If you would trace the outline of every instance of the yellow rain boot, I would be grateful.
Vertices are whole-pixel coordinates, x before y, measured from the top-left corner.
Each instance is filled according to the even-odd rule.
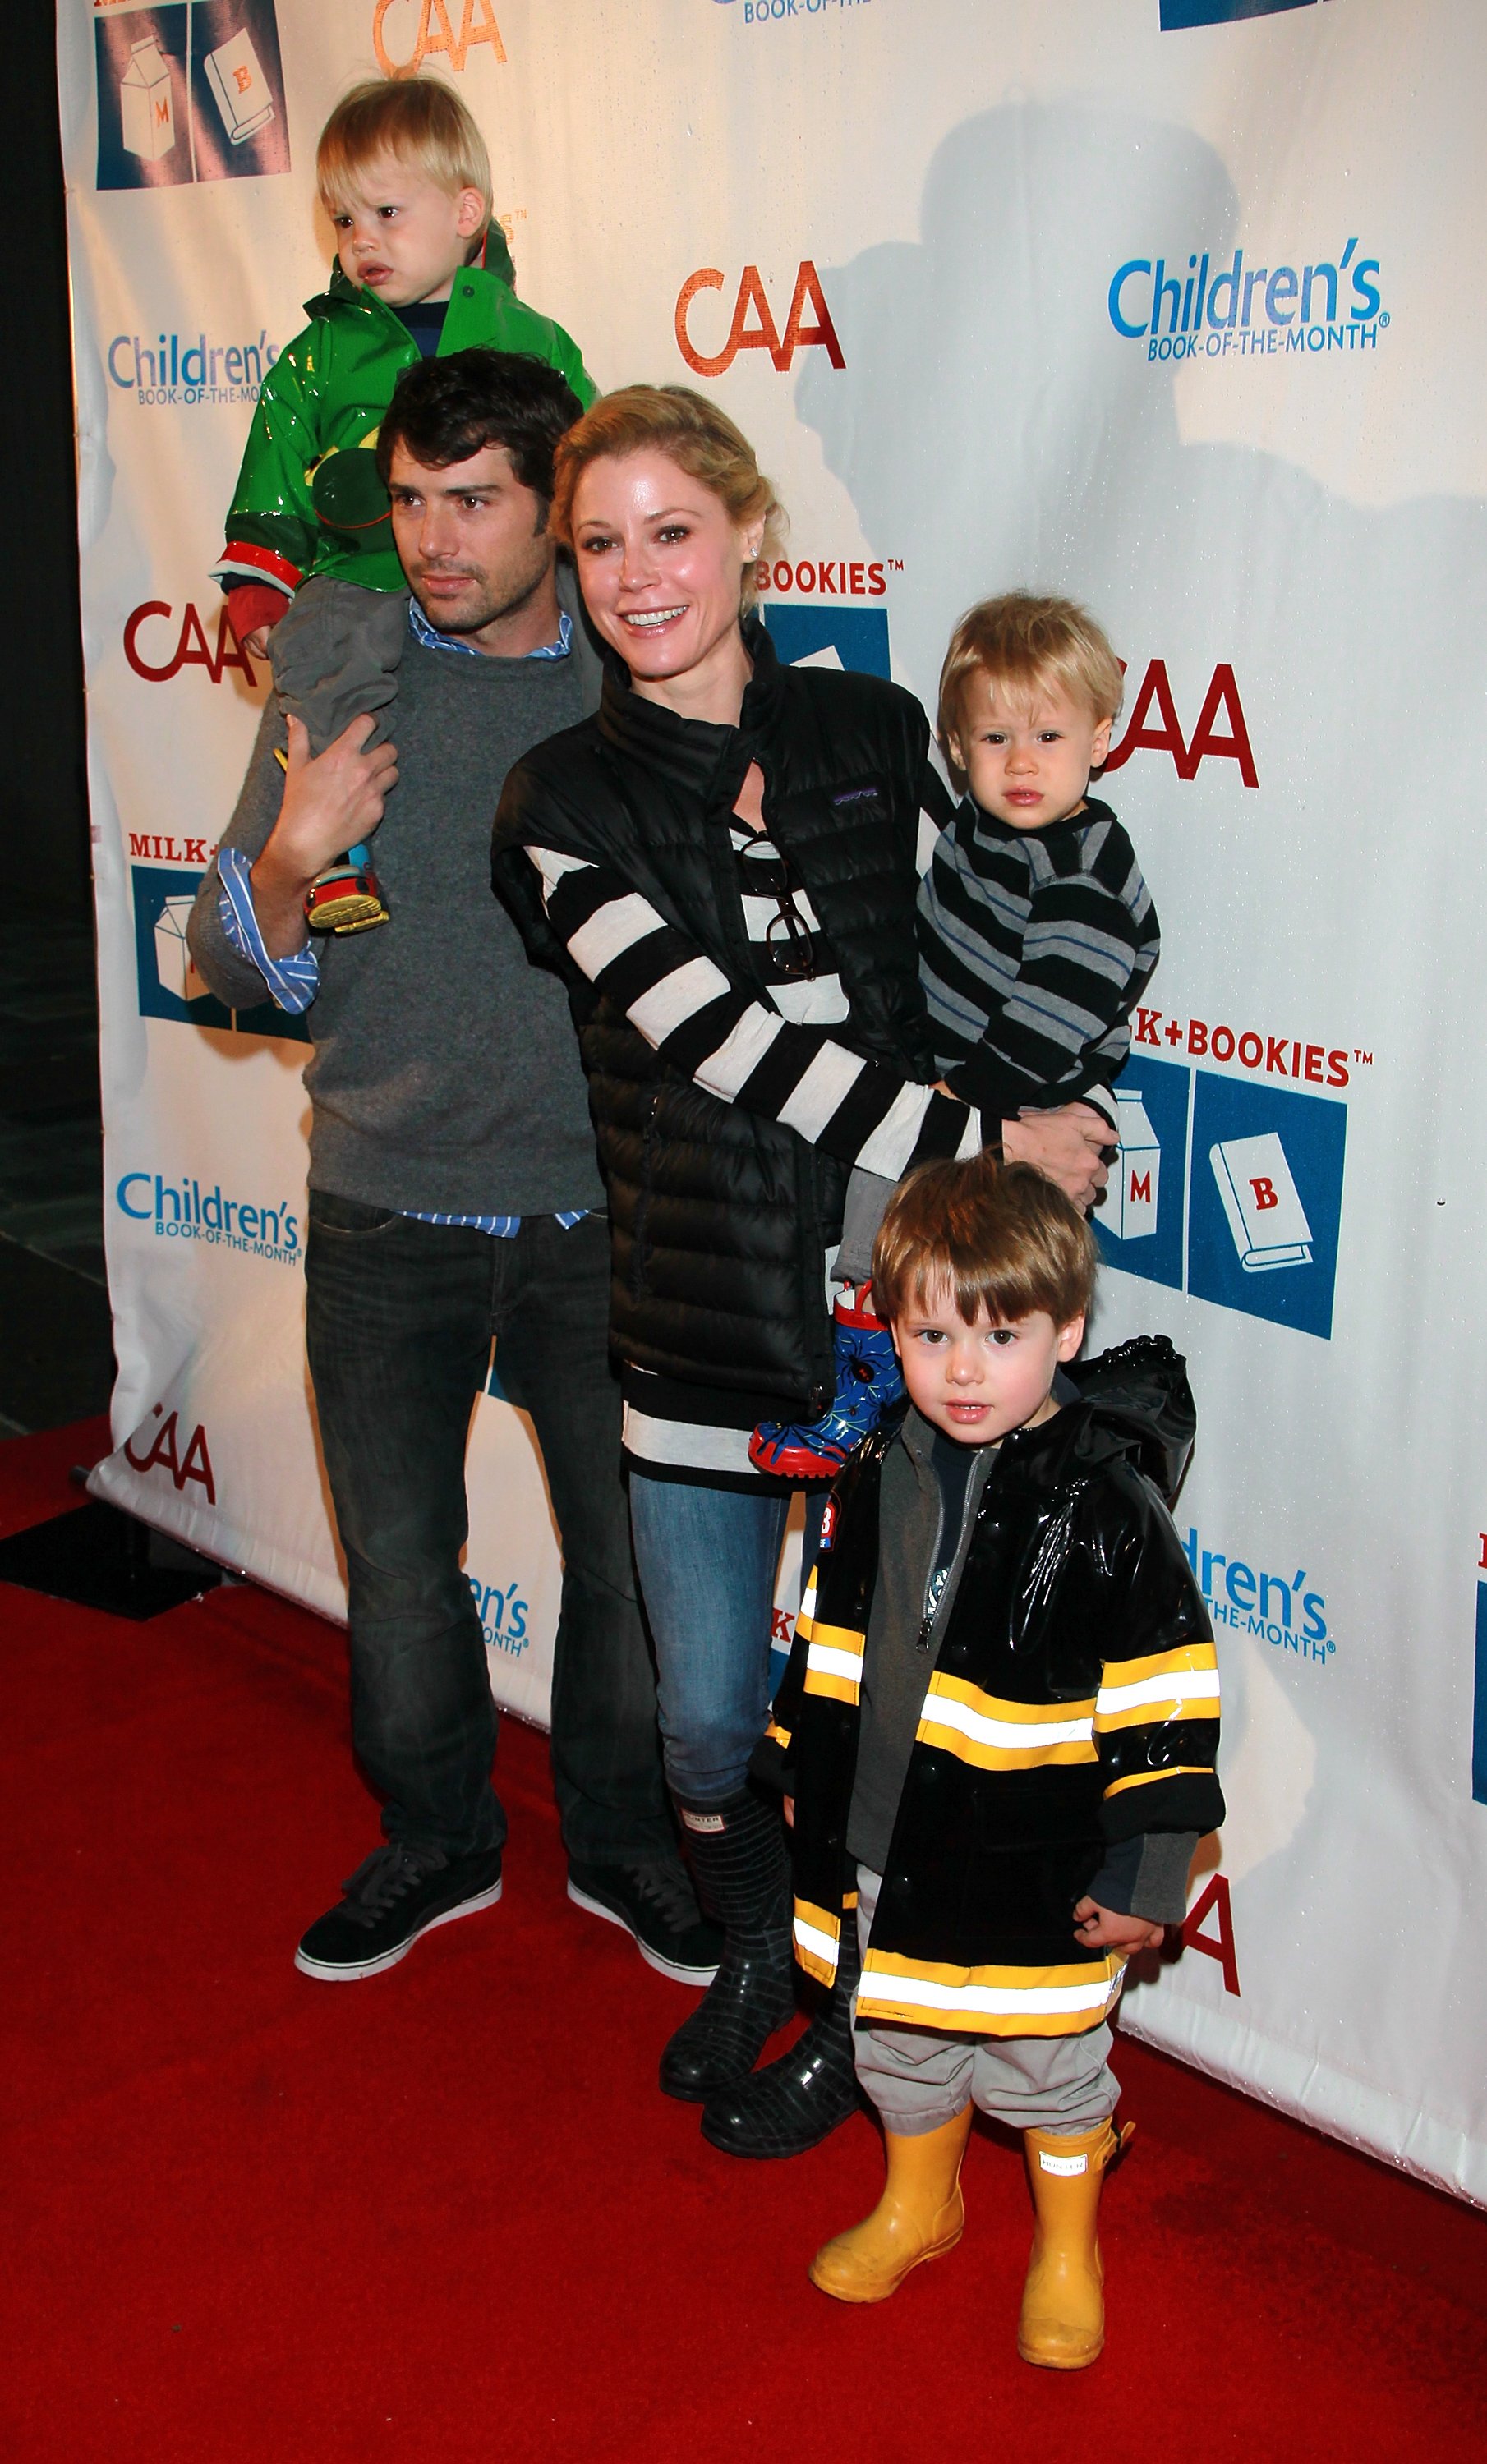
[[[1093,2131],[1073,2137],[1027,2129],[1024,2139],[1035,2215],[1035,2231],[1019,2320],[1018,2349],[1023,2360],[1039,2366],[1071,2370],[1085,2368],[1098,2360],[1104,2342],[1101,2261],[1097,2235],[1097,2219],[1103,2175],[1134,2136],[1134,2123],[1118,2131],[1108,2120]]]
[[[847,2302],[874,2302],[890,2298],[915,2265],[948,2252],[961,2238],[965,2214],[958,2178],[973,2118],[971,2105],[934,2131],[908,2137],[886,2133],[887,2179],[878,2206],[862,2223],[824,2244],[808,2270],[811,2280],[823,2292]]]

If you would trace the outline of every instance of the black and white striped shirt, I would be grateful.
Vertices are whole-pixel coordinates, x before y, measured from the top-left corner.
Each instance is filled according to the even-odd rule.
[[[829,1023],[793,1021],[748,987],[740,986],[616,872],[591,861],[535,847],[527,850],[541,876],[545,913],[581,971],[624,1013],[662,1059],[713,1095],[789,1129],[841,1161],[897,1180],[921,1158],[943,1154],[949,1120],[963,1117],[956,1155],[980,1152],[980,1113],[902,1077],[895,1067],[864,1058],[832,1036]]]
[[[940,1066],[956,1091],[994,1118],[1013,1118],[1022,1106],[1052,1108],[1083,1097],[1114,1111],[1108,1091],[1130,1049],[1129,1018],[1157,963],[1161,946],[1157,915],[1127,835],[1109,807],[1092,797],[1076,814],[1036,830],[1020,830],[988,816],[967,796],[937,845],[918,903],[921,976]]]
[[[776,981],[760,955],[768,996],[740,986],[611,869],[536,846],[527,850],[540,874],[545,913],[578,967],[621,1009],[660,1056],[711,1094],[788,1127],[842,1161],[896,1180],[923,1154],[944,1153],[948,1118],[964,1113],[958,1155],[974,1155],[981,1144],[981,1116],[927,1088],[905,1083],[896,1069],[855,1054],[830,1032],[850,1014],[835,960],[803,887],[785,887],[801,933],[810,935],[813,979]],[[649,1476],[750,1490],[788,1486],[759,1474],[748,1462],[747,1439],[759,1419],[772,1416],[770,1399],[686,1387],[628,1365],[625,1374],[625,1450]],[[730,825],[741,901],[751,944],[766,943],[779,906],[776,847],[735,820]],[[829,1309],[828,1257],[822,1256],[822,1309]]]

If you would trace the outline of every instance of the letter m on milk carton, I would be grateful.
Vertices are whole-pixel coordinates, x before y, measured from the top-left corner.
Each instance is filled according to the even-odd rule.
[[[1117,1088],[1119,1129],[1118,1159],[1103,1215],[1107,1229],[1121,1242],[1151,1235],[1157,1230],[1160,1179],[1161,1150],[1138,1089]]]
[[[144,161],[157,161],[172,150],[177,141],[169,67],[153,32],[147,38],[132,45],[129,63],[120,80],[122,146]]]

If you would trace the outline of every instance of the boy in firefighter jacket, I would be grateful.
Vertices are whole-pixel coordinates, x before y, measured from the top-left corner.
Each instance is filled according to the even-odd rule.
[[[1220,1687],[1208,1615],[1167,1511],[1195,1431],[1184,1364],[1165,1337],[1141,1338],[1076,1367],[1096,1272],[1094,1238],[1075,1206],[1035,1170],[983,1157],[923,1167],[895,1193],[874,1249],[874,1285],[901,1358],[907,1404],[856,1450],[838,1477],[771,1727],[754,1764],[793,1800],[796,1957],[828,1984],[860,1958],[854,2042],[856,2074],[885,2125],[888,2183],[875,2211],[816,2254],[811,2280],[845,2301],[884,2299],[915,2264],[951,2249],[964,2229],[959,2175],[974,2105],[1023,2131],[1036,2224],[1018,2336],[1024,2359],[1053,2368],[1086,2367],[1104,2343],[1097,2213],[1102,2175],[1130,2132],[1117,2133],[1108,2023],[1127,1958],[1182,1918],[1194,1845],[1224,1817],[1214,1767]]]
[[[377,433],[400,374],[421,360],[479,347],[537,357],[558,370],[576,396],[575,417],[596,395],[576,345],[563,328],[516,298],[513,268],[494,209],[488,151],[466,106],[442,79],[419,77],[356,85],[332,111],[317,145],[321,200],[338,234],[338,259],[328,291],[305,304],[312,321],[279,355],[264,379],[227,523],[227,543],[213,576],[224,585],[235,638],[253,654],[271,659],[281,708],[305,727],[316,757],[359,715],[374,715],[365,745],[378,741],[410,627],[409,593],[392,537],[388,495],[376,463]],[[318,931],[360,931],[387,918],[366,846],[355,847],[323,871],[306,897],[307,921]]]

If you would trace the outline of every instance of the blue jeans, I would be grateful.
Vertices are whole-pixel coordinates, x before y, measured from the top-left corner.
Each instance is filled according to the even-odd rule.
[[[658,1706],[667,1777],[678,1799],[699,1807],[722,1803],[744,1786],[750,1755],[767,1727],[774,1588],[788,1514],[788,1498],[649,1478],[632,1463],[630,1476],[631,1521],[642,1595],[656,1652]],[[825,1491],[808,1500],[805,1563],[813,1558]]]
[[[655,1720],[655,1675],[636,1593],[620,1464],[620,1400],[608,1360],[609,1224],[592,1216],[565,1232],[551,1217],[528,1217],[513,1239],[422,1221],[347,1199],[311,1192],[306,1257],[307,1341],[324,1459],[347,1571],[353,1747],[384,1805],[385,1833],[462,1856],[502,1844],[507,1825],[490,1777],[497,1729],[480,1619],[460,1562],[468,1529],[464,1466],[467,1432],[496,1336],[504,1391],[531,1415],[562,1538],[564,1568],[552,1682],[552,1768],[565,1844],[575,1860],[604,1864],[676,1855]]]

